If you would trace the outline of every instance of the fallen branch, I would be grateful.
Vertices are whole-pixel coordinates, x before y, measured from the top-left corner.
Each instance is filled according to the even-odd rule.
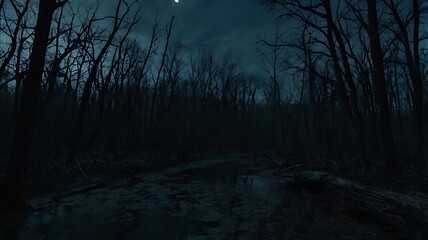
[[[83,170],[79,161],[77,158],[75,158],[76,164],[78,167],[78,168],[85,179],[87,179],[87,176]]]
[[[278,161],[279,160],[275,159],[267,153],[263,151],[260,151],[264,156],[272,162],[275,166],[280,168],[284,168],[284,167],[286,163],[287,162],[282,160]]]
[[[105,182],[100,182],[91,184],[75,189],[58,194],[52,197],[51,196],[51,200],[59,200],[65,197],[72,196],[70,195],[78,194],[94,190],[100,188],[104,188],[106,184]]]
[[[333,203],[349,215],[380,224],[388,230],[393,232],[399,235],[403,238],[420,239],[418,238],[426,239],[428,233],[424,231],[428,226],[425,220],[428,214],[427,209],[428,203],[425,199],[410,196],[394,192],[377,189],[351,181],[347,179],[323,172],[302,172],[294,175],[288,185],[294,189],[304,189],[309,192],[321,194],[325,194],[329,197],[334,198]]]

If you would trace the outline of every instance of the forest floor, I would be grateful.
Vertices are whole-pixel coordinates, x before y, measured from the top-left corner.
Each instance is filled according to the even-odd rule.
[[[0,238],[65,240],[70,239],[142,239],[146,240],[203,239],[327,239],[396,239],[394,235],[388,232],[385,226],[351,216],[319,199],[326,197],[308,192],[294,192],[287,188],[287,174],[279,170],[265,155],[258,153],[249,154],[227,154],[222,156],[210,155],[195,157],[189,161],[170,167],[154,167],[143,159],[133,158],[118,160],[99,157],[89,162],[82,162],[70,169],[56,167],[55,176],[74,180],[66,184],[52,175],[44,175],[51,177],[49,182],[38,188],[35,183],[31,188],[31,198],[29,202],[33,209],[21,222],[5,224]],[[302,164],[302,169],[310,165]]]

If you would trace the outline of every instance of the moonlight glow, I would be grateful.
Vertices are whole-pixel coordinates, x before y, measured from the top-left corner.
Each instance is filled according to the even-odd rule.
[[[180,2],[178,1],[180,0],[175,0],[176,3]]]

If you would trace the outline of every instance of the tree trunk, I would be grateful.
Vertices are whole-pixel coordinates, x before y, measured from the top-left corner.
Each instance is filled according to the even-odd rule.
[[[373,84],[375,88],[376,101],[380,117],[379,119],[380,141],[382,156],[386,168],[390,171],[399,171],[400,164],[394,152],[395,147],[391,127],[390,116],[387,92],[386,83],[384,72],[384,67],[383,54],[381,48],[378,21],[376,1],[367,0],[369,24],[369,32],[371,48],[371,55],[373,63],[373,66],[377,66],[373,69],[372,78]]]
[[[15,136],[11,152],[8,163],[7,174],[0,189],[0,208],[3,210],[22,210],[26,205],[24,194],[25,177],[30,155],[33,135],[36,119],[38,101],[48,42],[49,33],[53,14],[56,9],[66,2],[60,4],[53,0],[40,0],[39,6],[37,23],[35,29],[35,34],[30,59],[30,63],[26,78],[23,83],[23,93],[16,124]]]
[[[428,163],[424,148],[426,148],[425,144],[424,133],[424,121],[423,117],[424,113],[424,88],[421,69],[420,57],[419,52],[420,38],[419,36],[421,11],[419,7],[421,2],[418,0],[413,0],[413,13],[415,20],[414,19],[413,40],[413,49],[414,55],[413,59],[414,75],[412,79],[413,80],[414,94],[413,98],[414,106],[414,117],[416,133],[417,147],[417,155],[420,160],[424,161],[426,174],[428,174]]]

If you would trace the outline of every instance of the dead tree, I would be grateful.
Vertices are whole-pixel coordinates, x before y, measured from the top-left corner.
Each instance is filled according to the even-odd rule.
[[[4,56],[0,56],[0,59],[2,59],[2,63],[0,66],[0,89],[8,84],[9,82],[14,80],[17,76],[6,81],[2,82],[1,76],[3,76],[4,72],[12,59],[16,55],[16,51],[20,41],[19,36],[20,31],[22,31],[22,24],[25,19],[26,14],[29,8],[29,0],[26,0],[22,5],[13,0],[10,2],[14,10],[16,15],[16,19],[12,20],[6,19],[6,25],[5,29],[0,32],[7,31],[3,33],[9,37],[11,42],[8,50]],[[11,28],[12,25],[15,28]],[[3,5],[3,1],[1,4]]]
[[[16,126],[15,135],[11,152],[8,163],[7,174],[0,188],[0,208],[7,211],[12,210],[22,210],[26,205],[24,194],[25,178],[31,151],[33,133],[36,122],[38,101],[48,42],[50,28],[55,10],[65,5],[67,1],[58,2],[54,0],[40,0],[39,5],[38,15],[32,49],[30,59],[30,63],[26,78],[23,83],[23,90],[21,103],[16,122]]]
[[[166,27],[166,41],[162,56],[160,61],[160,65],[154,80],[153,94],[152,95],[149,122],[150,126],[153,126],[153,124],[155,120],[155,108],[156,100],[158,100],[158,90],[162,74],[166,60],[167,55],[170,43],[171,36],[173,27],[174,25],[175,17],[173,16],[170,21]]]
[[[404,51],[405,57],[405,64],[410,75],[412,91],[412,109],[415,127],[417,150],[417,157],[425,161],[425,170],[428,174],[428,157],[424,155],[424,149],[426,148],[424,140],[423,100],[424,88],[421,65],[420,52],[420,44],[423,39],[426,39],[426,36],[420,36],[420,31],[421,23],[428,10],[426,6],[427,1],[421,0],[412,0],[411,3],[407,2],[398,3],[392,0],[383,0],[393,19],[393,22],[398,26],[398,30],[388,25],[387,27],[400,42]],[[409,8],[410,6],[409,13],[405,14],[400,11],[400,8]],[[409,5],[403,7],[402,4]]]
[[[84,125],[84,120],[87,109],[88,108],[92,90],[93,85],[97,78],[98,69],[104,56],[113,42],[118,32],[122,29],[127,29],[126,36],[135,25],[138,21],[137,14],[129,21],[127,20],[128,16],[131,12],[132,7],[135,6],[136,1],[134,1],[130,4],[125,0],[120,0],[117,4],[115,14],[113,18],[113,24],[112,29],[108,37],[97,56],[92,65],[85,83],[80,102],[79,110],[78,110],[76,122],[68,156],[68,161],[71,162],[76,152],[82,133]],[[122,6],[126,6],[124,12],[122,13]]]
[[[53,95],[57,78],[61,71],[61,65],[65,58],[81,46],[84,42],[88,41],[89,37],[88,34],[93,26],[95,19],[96,8],[92,14],[89,13],[90,18],[84,21],[81,26],[75,26],[76,16],[75,12],[69,23],[63,23],[62,19],[63,11],[62,8],[57,21],[56,31],[57,31],[54,41],[55,41],[55,49],[54,54],[46,82],[47,86],[47,95],[46,97],[48,101]],[[66,44],[61,44],[61,36],[66,40]]]
[[[99,76],[101,79],[101,81],[99,93],[99,103],[98,118],[97,120],[95,129],[88,143],[87,149],[91,151],[98,137],[101,132],[101,129],[104,118],[105,107],[106,103],[107,93],[109,89],[109,86],[113,76],[113,71],[115,71],[117,67],[120,62],[121,54],[121,49],[123,44],[120,44],[119,50],[117,48],[115,51],[111,61],[109,69],[106,76],[103,75],[102,72],[103,67],[101,62],[100,68],[101,70]],[[119,56],[120,57],[116,57],[117,55],[117,51],[119,51]]]
[[[277,24],[276,31],[272,39],[264,39],[258,42],[268,47],[268,50],[259,50],[263,58],[264,63],[263,70],[269,77],[272,82],[273,86],[272,93],[274,108],[278,109],[280,125],[281,127],[282,146],[285,146],[286,140],[286,130],[284,118],[284,113],[282,95],[281,84],[280,80],[281,74],[285,70],[281,66],[281,61],[282,55],[284,51],[284,46],[280,46],[285,32],[281,32],[279,28],[279,21]]]
[[[369,25],[368,29],[370,38],[371,55],[373,66],[377,66],[373,69],[372,78],[373,84],[375,88],[376,101],[380,116],[378,125],[380,129],[380,133],[382,149],[382,155],[386,168],[392,171],[398,171],[400,166],[399,160],[394,152],[395,148],[391,126],[390,112],[389,107],[387,90],[384,65],[383,54],[381,47],[381,44],[379,28],[377,5],[376,1],[367,0],[368,14]]]

